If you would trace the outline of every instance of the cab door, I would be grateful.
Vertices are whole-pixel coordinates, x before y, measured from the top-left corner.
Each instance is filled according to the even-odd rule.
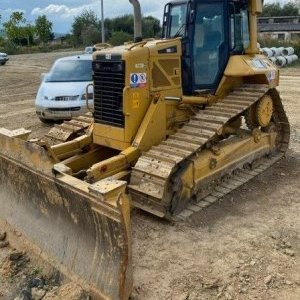
[[[226,1],[217,1],[212,0],[208,1],[195,1],[194,8],[194,23],[192,36],[191,40],[192,64],[193,90],[201,90],[205,89],[212,90],[216,89],[225,69],[228,61],[230,44],[228,35],[229,29],[228,2]]]

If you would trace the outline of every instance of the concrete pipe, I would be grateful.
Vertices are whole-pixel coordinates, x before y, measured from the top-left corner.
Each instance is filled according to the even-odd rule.
[[[264,47],[266,48],[262,48],[262,50],[263,54],[269,58],[273,57],[273,52],[270,48]]]
[[[286,56],[290,56],[294,54],[294,48],[292,47],[286,47],[288,48],[284,48],[282,52],[283,55]]]
[[[284,49],[286,48],[282,47],[279,47],[278,50],[280,54],[278,55],[282,56],[284,54],[282,54]]]
[[[298,56],[296,55],[289,55],[291,56],[287,56],[285,57],[287,61],[287,64],[291,64],[296,61],[298,60]]]
[[[287,64],[287,60],[286,57],[280,56],[279,55],[276,59],[276,64],[278,67],[282,67],[286,65]]]
[[[293,62],[297,61],[299,59],[298,55],[294,54],[292,55],[291,56],[293,60]]]
[[[292,56],[285,56],[287,64],[292,64],[294,61]]]
[[[284,49],[284,47],[278,47],[280,48],[272,47],[271,49],[273,52],[273,56],[278,57],[278,56],[282,56],[282,52]]]

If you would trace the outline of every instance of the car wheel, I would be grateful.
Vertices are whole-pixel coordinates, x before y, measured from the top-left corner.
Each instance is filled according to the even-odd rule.
[[[0,63],[2,66],[6,64],[6,62],[2,62]]]

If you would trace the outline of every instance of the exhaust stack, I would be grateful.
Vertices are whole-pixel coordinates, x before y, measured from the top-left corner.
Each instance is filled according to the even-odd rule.
[[[135,42],[139,42],[142,41],[142,20],[141,7],[139,1],[140,0],[129,0],[129,2],[133,5],[134,9],[134,40]]]

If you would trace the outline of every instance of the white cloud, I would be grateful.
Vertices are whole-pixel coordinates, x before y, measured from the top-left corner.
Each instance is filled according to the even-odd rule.
[[[32,10],[31,14],[34,15],[42,15],[44,14],[48,16],[49,15],[53,15],[64,18],[68,18],[73,17],[77,15],[82,11],[81,7],[79,7],[71,8],[65,5],[59,5],[51,4],[44,8],[41,8],[37,7]]]
[[[101,2],[98,0],[94,0],[90,3],[75,7],[65,5],[61,5],[51,4],[43,8],[37,7],[31,10],[31,14],[35,16],[44,14],[48,16],[54,16],[52,17],[67,19],[79,15],[82,11],[86,9],[90,9],[94,11],[99,17],[101,13]],[[109,0],[104,0],[104,5],[105,17],[113,17],[121,15],[128,14],[132,13],[133,9],[128,0]],[[160,19],[162,17],[164,4],[159,0],[146,0],[141,2],[142,10],[144,15],[152,15]]]

